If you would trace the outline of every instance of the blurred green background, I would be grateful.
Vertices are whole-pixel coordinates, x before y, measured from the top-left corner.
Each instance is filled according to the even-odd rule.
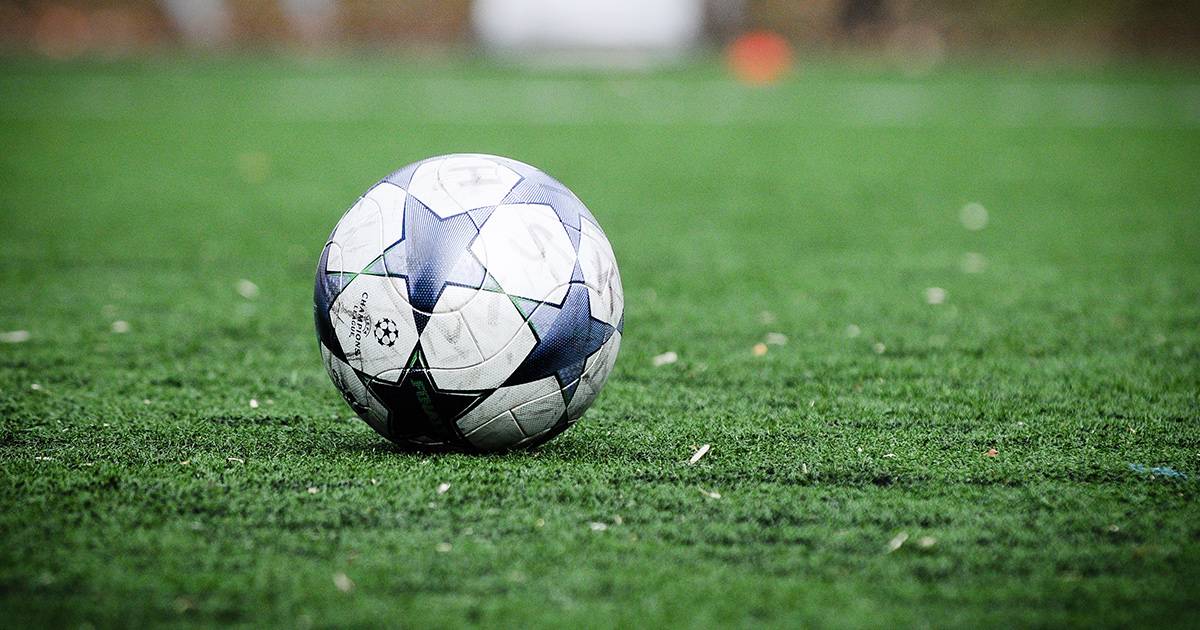
[[[0,2],[0,589],[0,618],[13,627],[404,626],[1188,626],[1200,585],[1200,83],[1195,62],[1195,8],[1189,3],[671,2],[661,29],[522,29],[532,0],[501,6],[497,23],[475,24],[482,2],[193,2]],[[574,189],[603,224],[619,260],[627,302],[625,339],[610,383],[581,423],[535,452],[490,457],[400,452],[355,418],[324,375],[311,322],[312,273],[323,241],[341,213],[373,182],[406,162],[457,150],[505,154],[539,166]]]
[[[1133,54],[1191,60],[1200,48],[1200,3],[1151,0],[1052,1],[1044,0],[988,0],[977,2],[886,0],[688,0],[703,12],[702,43],[721,44],[745,29],[768,29],[787,35],[797,47],[809,52],[905,53],[933,45],[954,54],[995,54],[1017,57],[1105,59]],[[122,54],[167,48],[189,41],[210,46],[260,49],[264,47],[380,47],[396,49],[426,49],[439,46],[469,46],[475,41],[470,0],[282,0],[5,0],[0,3],[0,46],[10,51],[33,50],[54,56],[89,54]],[[190,34],[177,18],[179,13],[201,14],[211,5],[220,5],[225,21],[206,37],[189,40]],[[177,11],[186,4],[193,9]]]

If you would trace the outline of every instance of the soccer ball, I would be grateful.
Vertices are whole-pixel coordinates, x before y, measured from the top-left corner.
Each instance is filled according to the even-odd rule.
[[[407,165],[373,186],[342,216],[322,251],[316,275],[314,309],[320,348],[329,376],[354,411],[381,435],[399,444],[487,451],[534,446],[549,440],[577,421],[597,397],[615,363],[624,326],[623,293],[613,250],[596,220],[579,199],[559,182],[526,163],[490,155],[452,154]]]

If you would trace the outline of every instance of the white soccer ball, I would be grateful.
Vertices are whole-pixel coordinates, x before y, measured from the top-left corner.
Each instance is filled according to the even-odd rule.
[[[537,445],[557,435],[578,420],[599,394],[616,360],[624,325],[623,293],[614,253],[601,227],[581,201],[562,184],[532,166],[503,157],[475,154],[455,154],[431,158],[402,168],[370,188],[338,222],[322,252],[317,270],[314,304],[317,333],[328,374],[351,407],[380,434],[397,443],[488,451]]]

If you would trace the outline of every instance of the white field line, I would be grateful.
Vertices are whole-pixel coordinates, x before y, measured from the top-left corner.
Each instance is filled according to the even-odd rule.
[[[0,120],[60,119],[71,120],[136,120],[147,117],[221,121],[237,115],[249,122],[383,122],[398,125],[427,123],[480,125],[503,124],[544,126],[624,124],[676,126],[794,125],[804,127],[887,128],[899,127],[1003,127],[1192,129],[1200,127],[1200,84],[996,83],[877,81],[796,82],[765,89],[747,88],[726,80],[680,80],[649,77],[593,80],[558,78],[535,79],[341,76],[282,78],[253,83],[235,81],[221,86],[221,93],[209,91],[211,84],[184,76],[161,82],[154,100],[138,101],[145,88],[117,76],[93,77],[77,81],[68,88],[34,75],[0,76]]]

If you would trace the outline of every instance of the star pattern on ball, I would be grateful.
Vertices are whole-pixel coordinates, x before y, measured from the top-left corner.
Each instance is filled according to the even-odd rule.
[[[525,176],[504,199],[503,204],[515,204],[526,203],[547,205],[552,208],[564,225],[569,228],[567,233],[574,247],[578,252],[582,218],[595,226],[597,222],[581,201],[557,181],[544,174]]]
[[[529,317],[538,342],[505,383],[510,385],[534,381],[551,375],[555,376],[564,391],[564,398],[569,402],[585,366],[586,360],[600,350],[616,330],[613,326],[592,316],[588,289],[583,283],[571,282],[561,305],[517,299],[530,308]]]
[[[423,351],[417,348],[410,359],[404,377],[395,383],[374,379],[367,379],[366,387],[389,411],[387,421],[390,432],[396,437],[430,436],[442,441],[450,441],[459,438],[453,421],[485,398],[491,391],[463,392],[439,389],[431,377]],[[421,413],[397,413],[396,410],[420,410]]]
[[[370,271],[379,271],[387,275],[406,278],[408,304],[412,307],[418,332],[423,330],[447,284],[476,288],[482,285],[485,273],[483,267],[471,252],[470,245],[480,232],[470,215],[464,213],[444,218],[440,217],[415,197],[409,196],[405,202],[403,231],[401,240],[389,247]],[[447,256],[447,251],[456,255]]]
[[[381,180],[391,186],[382,194],[377,217],[361,209],[343,218],[322,251],[314,297],[317,330],[332,379],[355,411],[384,436],[402,444],[492,451],[538,444],[563,431],[589,407],[610,372],[624,322],[619,282],[607,282],[605,269],[616,271],[607,239],[584,204],[566,186],[532,166],[496,156],[457,153],[411,164]],[[339,294],[352,289],[361,292],[367,318],[344,317],[336,303]],[[497,164],[505,175],[499,183],[483,176]],[[339,344],[352,343],[356,354],[349,358]]]

